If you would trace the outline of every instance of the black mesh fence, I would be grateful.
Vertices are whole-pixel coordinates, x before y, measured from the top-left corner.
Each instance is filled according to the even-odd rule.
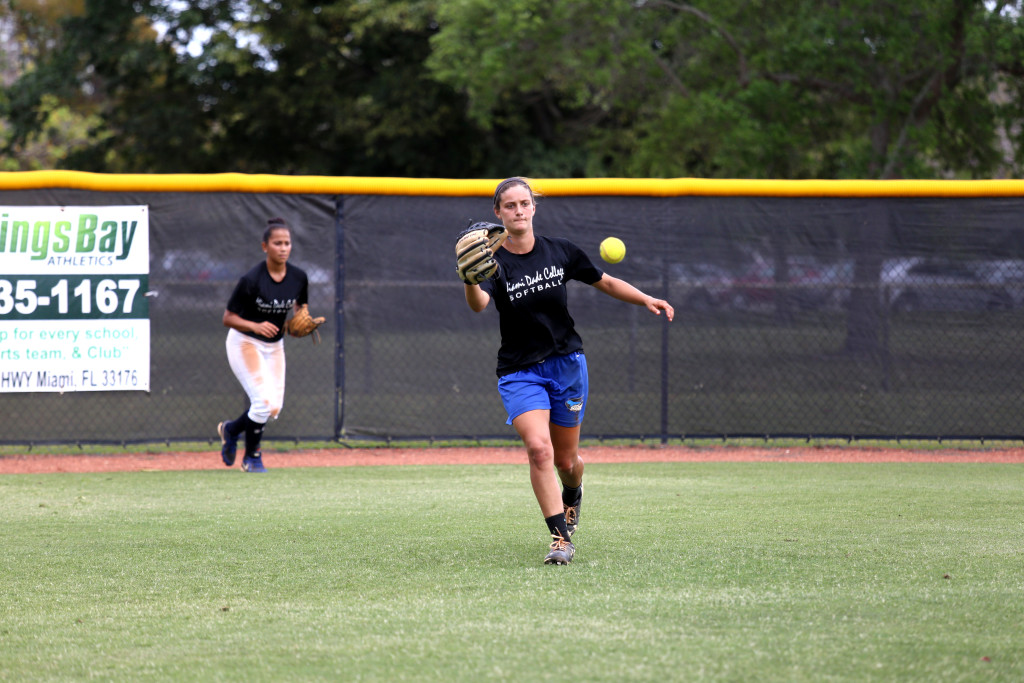
[[[1024,377],[1024,231],[1021,199],[670,197],[593,197],[541,198],[535,222],[537,232],[568,237],[609,273],[670,301],[678,311],[674,323],[570,282],[570,306],[584,342],[591,374],[591,394],[582,434],[590,438],[804,437],[1017,439]],[[0,205],[148,205],[150,217],[151,390],[147,392],[0,393],[3,443],[87,443],[208,440],[218,421],[241,413],[246,399],[227,365],[220,314],[239,275],[263,258],[258,242],[267,217],[283,215],[295,228],[293,260],[311,274],[311,309],[328,316],[322,344],[287,338],[287,394],[280,419],[267,428],[267,440],[512,438],[496,389],[497,316],[493,310],[472,314],[454,272],[453,237],[468,221],[493,219],[488,197],[346,196],[228,193],[107,193],[56,189],[2,192]],[[609,234],[624,239],[628,256],[616,266],[597,262],[598,243]],[[0,359],[0,377],[16,365]]]

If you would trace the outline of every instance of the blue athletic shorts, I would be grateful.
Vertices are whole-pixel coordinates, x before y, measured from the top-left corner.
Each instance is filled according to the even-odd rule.
[[[511,425],[514,419],[525,412],[538,409],[550,410],[550,421],[558,425],[571,428],[579,425],[583,420],[588,393],[588,376],[586,360],[583,352],[575,352],[567,355],[550,357],[526,369],[499,378],[498,388],[508,415],[507,424]]]

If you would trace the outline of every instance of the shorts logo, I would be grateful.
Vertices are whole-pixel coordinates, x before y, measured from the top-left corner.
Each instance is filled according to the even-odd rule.
[[[583,398],[572,398],[565,401],[565,405],[568,410],[575,415],[576,421],[579,422],[580,415],[583,405]]]

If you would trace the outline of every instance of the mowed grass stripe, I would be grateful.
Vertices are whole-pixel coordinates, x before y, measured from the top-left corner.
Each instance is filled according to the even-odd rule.
[[[543,566],[547,539],[523,466],[459,466],[277,469],[259,477],[224,471],[25,475],[0,476],[0,512],[4,525],[0,563],[0,678],[43,680],[487,680],[1011,680],[1024,678],[1022,562],[1024,471],[1019,465],[941,464],[655,463],[589,465],[576,559],[570,567]]]

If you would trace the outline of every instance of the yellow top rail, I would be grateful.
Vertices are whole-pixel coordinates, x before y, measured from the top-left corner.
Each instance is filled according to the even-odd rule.
[[[454,196],[490,196],[501,179],[452,179],[368,177],[292,176],[232,173],[210,174],[105,174],[74,171],[28,171],[0,173],[0,191],[60,188],[107,192],[232,192],[274,194],[356,194]],[[532,179],[533,187],[545,196],[752,196],[775,197],[1024,197],[1024,180],[759,180],[682,178],[662,179],[595,178],[591,179]]]

